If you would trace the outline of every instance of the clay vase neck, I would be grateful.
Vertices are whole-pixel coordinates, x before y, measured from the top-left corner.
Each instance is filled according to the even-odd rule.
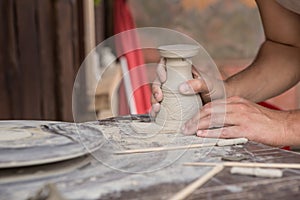
[[[184,82],[193,78],[191,72],[192,64],[189,58],[197,54],[198,48],[197,46],[187,45],[171,45],[167,46],[163,46],[159,48],[161,54],[166,60],[166,64],[167,78],[166,82],[162,86],[162,90],[164,97],[161,103],[161,109],[157,116],[155,120],[156,123],[164,128],[169,130],[178,131],[183,124],[185,122],[193,116],[202,106],[202,102],[199,95],[184,95],[180,94],[178,88],[180,84]]]

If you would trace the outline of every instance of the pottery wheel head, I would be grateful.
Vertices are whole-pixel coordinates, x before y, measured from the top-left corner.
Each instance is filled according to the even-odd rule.
[[[169,58],[190,58],[196,55],[199,51],[199,46],[193,45],[182,44],[179,44],[175,45],[167,45],[158,47],[158,49],[162,57]]]
[[[0,130],[0,141],[13,141],[22,139],[30,137],[32,134],[30,132],[23,130],[12,130],[14,131],[7,129],[4,129]]]

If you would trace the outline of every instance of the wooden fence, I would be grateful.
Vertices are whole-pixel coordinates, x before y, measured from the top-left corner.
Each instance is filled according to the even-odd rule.
[[[74,79],[81,63],[84,59],[83,26],[82,0],[0,0],[0,119],[39,119],[72,121],[72,92]],[[103,13],[100,5],[97,9],[96,21],[97,25],[97,42],[101,41],[103,36]]]

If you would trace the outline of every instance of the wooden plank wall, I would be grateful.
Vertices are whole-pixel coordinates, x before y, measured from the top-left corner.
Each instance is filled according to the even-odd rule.
[[[107,21],[108,15],[107,13],[109,12],[109,11],[105,13],[107,15],[104,15],[104,11],[106,8],[104,6],[105,1],[101,1],[99,5],[98,3],[95,7],[95,20],[96,42],[96,46],[98,45],[104,40],[105,36],[105,32],[106,28],[104,26],[106,19]],[[111,36],[106,36],[108,37],[112,36],[110,35]]]
[[[72,92],[75,76],[84,58],[82,38],[82,8],[82,0],[0,0],[0,109],[0,119],[36,119],[55,120],[72,121]]]

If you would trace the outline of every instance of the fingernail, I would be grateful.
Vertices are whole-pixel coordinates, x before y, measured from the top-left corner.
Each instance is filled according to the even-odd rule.
[[[190,93],[191,91],[190,90],[190,86],[186,83],[182,83],[179,87],[179,91],[182,93]]]

